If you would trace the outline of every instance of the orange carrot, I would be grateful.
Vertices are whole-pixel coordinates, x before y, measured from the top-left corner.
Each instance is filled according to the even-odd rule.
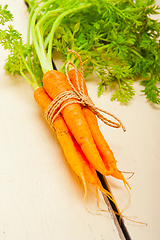
[[[64,119],[68,127],[72,133],[77,142],[80,146],[83,152],[87,158],[94,168],[102,174],[107,176],[107,170],[104,164],[95,144],[91,133],[89,127],[83,114],[83,112],[79,103],[73,103],[72,99],[68,99],[60,105],[63,107],[67,102],[69,104],[63,108],[61,112]],[[65,75],[61,72],[59,72],[55,70],[52,70],[45,73],[43,79],[43,86],[45,90],[53,100],[54,99],[60,94],[73,89],[72,88],[68,82],[68,81]]]
[[[80,178],[84,179],[84,176],[83,167],[79,158],[76,153],[76,152],[69,130],[66,125],[61,114],[59,114],[55,120],[53,124],[57,137],[64,152],[64,154],[68,162],[71,166],[75,172]],[[34,92],[34,97],[36,101],[40,106],[43,112],[45,113],[49,105],[52,101],[52,100],[49,96],[45,91],[43,87],[39,87],[41,88],[37,88]]]
[[[126,181],[123,175],[118,169],[116,165],[116,160],[113,153],[105,139],[99,128],[97,118],[93,112],[88,108],[90,107],[83,107],[83,112],[87,122],[90,128],[93,138],[105,165],[108,170],[108,174],[109,173],[114,177],[123,180],[125,183]],[[76,75],[76,73],[75,69],[73,69],[68,72],[68,73],[70,80],[76,89],[78,90]],[[84,79],[83,80],[83,87],[85,95],[89,96],[87,89]],[[81,88],[81,74],[78,70],[78,81]]]

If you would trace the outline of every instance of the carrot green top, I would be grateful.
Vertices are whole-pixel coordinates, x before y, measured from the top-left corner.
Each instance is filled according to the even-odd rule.
[[[6,71],[10,74],[20,74],[35,88],[43,85],[41,80],[44,73],[49,70],[53,69],[54,50],[60,51],[63,61],[73,61],[75,65],[79,68],[79,62],[72,53],[66,51],[69,47],[80,54],[83,62],[85,77],[89,76],[94,71],[100,79],[98,87],[98,96],[116,81],[118,88],[113,94],[111,100],[117,100],[123,103],[127,103],[134,95],[133,83],[135,78],[141,75],[143,78],[140,83],[144,86],[144,90],[142,90],[148,99],[153,102],[159,104],[160,100],[159,96],[160,90],[157,85],[160,80],[160,50],[158,40],[160,33],[160,23],[150,17],[155,14],[159,14],[159,7],[155,4],[154,0],[122,0],[57,0],[27,0],[29,14],[27,35],[27,39],[23,42],[21,34],[10,25],[7,29],[0,30],[0,44],[6,49],[10,51],[5,66]],[[13,19],[13,17],[6,5],[2,7],[0,4],[0,24],[4,25]],[[64,64],[61,65],[60,71],[64,71]]]

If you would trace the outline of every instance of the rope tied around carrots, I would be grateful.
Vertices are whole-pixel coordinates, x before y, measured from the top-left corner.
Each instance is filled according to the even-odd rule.
[[[95,106],[95,105],[89,96],[88,96],[84,93],[83,82],[83,66],[82,61],[80,55],[76,52],[72,50],[69,49],[67,50],[75,54],[78,58],[80,62],[81,72],[81,86],[79,85],[78,76],[78,71],[76,66],[71,62],[70,61],[66,63],[65,70],[66,76],[69,83],[73,90],[63,92],[56,97],[51,103],[48,107],[45,113],[45,117],[50,126],[53,128],[53,123],[56,118],[65,107],[70,104],[74,103],[78,103],[84,106],[89,107],[94,114],[102,121],[107,125],[114,128],[118,128],[122,127],[123,131],[125,132],[126,130],[124,126],[120,120],[114,115],[110,113]],[[68,73],[68,65],[72,65],[75,70],[78,90],[78,92],[71,82]],[[113,118],[117,121],[117,122],[109,120],[108,118],[103,116],[102,113],[104,113]],[[68,99],[72,99],[73,100],[65,103],[64,103]],[[62,105],[63,102],[64,104]]]

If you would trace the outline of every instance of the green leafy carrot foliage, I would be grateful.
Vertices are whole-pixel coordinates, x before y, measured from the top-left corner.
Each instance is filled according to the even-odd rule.
[[[146,95],[146,98],[156,104],[160,104],[160,90],[158,86],[160,79],[160,49],[158,39],[160,35],[160,23],[151,16],[159,13],[160,8],[156,5],[154,0],[95,0],[79,0],[75,1],[71,0],[26,0],[30,14],[29,19],[27,45],[23,44],[19,51],[21,56],[19,72],[23,74],[28,71],[31,76],[31,82],[40,85],[44,84],[39,80],[45,72],[53,68],[52,63],[52,57],[54,60],[54,50],[60,52],[64,63],[60,70],[64,71],[65,62],[69,60],[74,62],[79,69],[79,63],[73,54],[67,51],[67,48],[73,49],[80,54],[83,62],[85,76],[86,78],[95,72],[99,78],[98,91],[99,96],[110,87],[115,89],[110,99],[126,103],[131,100],[135,93],[133,86],[135,79],[141,79],[140,84],[145,88],[141,91]],[[3,25],[5,21],[12,20],[12,15],[5,13],[8,11],[6,7],[0,9],[0,20]],[[11,72],[19,73],[15,66],[11,66]],[[10,61],[9,59],[7,68],[9,72]],[[31,33],[33,41],[29,41]],[[8,38],[6,45],[11,43]],[[2,39],[0,44],[4,45]],[[15,41],[15,45],[19,43]],[[14,57],[14,53],[10,56]]]
[[[8,8],[8,5],[5,5],[3,8],[0,4],[0,24],[4,25],[5,23],[12,20],[13,18],[13,16],[7,8]]]

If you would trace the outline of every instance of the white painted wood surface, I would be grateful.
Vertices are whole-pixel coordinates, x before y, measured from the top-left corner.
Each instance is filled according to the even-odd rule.
[[[83,190],[80,183],[68,166],[65,160],[55,135],[49,128],[40,109],[34,100],[33,95],[33,90],[25,80],[20,76],[13,77],[6,74],[3,68],[7,53],[0,46],[0,54],[1,58],[0,65],[0,240],[68,240],[72,239],[77,240],[114,240],[119,239],[117,231],[109,214],[105,212],[100,215],[91,214],[87,212],[83,205]],[[160,206],[159,202],[160,196],[159,186],[160,182],[160,176],[159,172],[160,166],[160,106],[149,104],[140,91],[142,88],[139,83],[135,83],[136,94],[131,102],[126,106],[121,106],[119,103],[110,101],[110,92],[109,91],[98,99],[97,94],[97,80],[95,77],[95,81],[88,81],[87,84],[90,95],[96,105],[113,113],[122,120],[127,130],[127,133],[107,127],[100,121],[100,126],[113,151],[118,161],[119,168],[125,171],[132,171],[136,174],[129,181],[132,188],[131,193],[131,202],[124,215],[138,221],[146,222],[148,226],[133,223],[129,221],[125,220],[128,229],[133,239],[139,240],[143,239],[148,240],[152,239],[156,240],[160,240]],[[22,0],[7,0],[8,7],[14,15],[14,25],[23,35],[23,39],[26,39],[26,34],[28,15],[26,8]],[[123,186],[119,181],[112,178],[107,178],[121,210],[127,201],[128,196]],[[97,212],[95,190],[91,188],[86,201],[88,209],[93,212]],[[102,197],[100,197],[100,204],[103,209],[107,209]],[[56,62],[57,66],[62,63],[57,57]],[[7,4],[5,0],[0,0],[1,5]]]

